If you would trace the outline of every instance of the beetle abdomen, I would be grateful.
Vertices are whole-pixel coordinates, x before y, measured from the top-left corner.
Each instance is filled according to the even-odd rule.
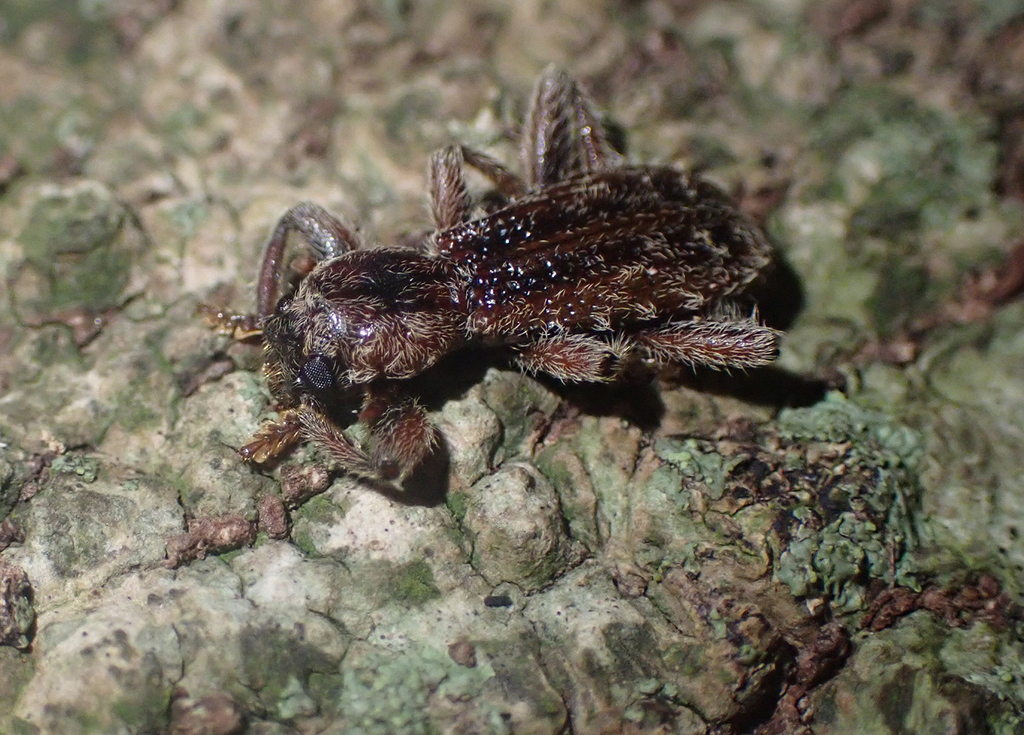
[[[709,183],[663,167],[617,169],[573,178],[522,198],[489,216],[437,233],[437,249],[457,263],[467,285],[470,332],[500,338],[555,331],[611,330],[698,313],[748,283],[768,262],[768,245],[755,227],[733,207],[726,196]]]

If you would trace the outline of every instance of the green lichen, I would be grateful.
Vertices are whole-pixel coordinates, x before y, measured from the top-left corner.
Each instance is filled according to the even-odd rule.
[[[48,557],[56,573],[64,577],[76,577],[82,568],[92,568],[108,559],[108,531],[119,526],[128,515],[127,502],[106,494],[76,487],[76,481],[65,477],[51,480],[44,491],[54,497],[67,493],[71,494],[75,502],[67,507],[53,501],[41,506],[35,515],[35,527],[31,531],[45,534],[48,546]]]
[[[770,547],[775,577],[799,597],[826,596],[839,613],[863,609],[872,579],[920,589],[919,530],[915,513],[920,497],[917,468],[924,446],[919,434],[880,413],[866,409],[837,393],[809,408],[783,410],[775,423],[764,427],[760,444],[743,446],[698,439],[660,439],[653,450],[666,463],[647,476],[644,485],[630,490],[646,498],[653,509],[660,493],[675,505],[662,515],[654,511],[633,556],[660,581],[662,571],[680,567],[699,575],[704,559],[731,559],[742,567],[763,565],[764,543]]]
[[[315,672],[310,674],[305,690],[314,701],[320,703],[326,712],[332,715],[336,714],[336,708],[344,687],[344,676],[340,671],[327,673]]]
[[[428,735],[437,731],[440,724],[431,718],[430,703],[433,698],[455,702],[475,697],[483,709],[484,735],[505,735],[512,731],[500,712],[480,696],[483,687],[495,674],[489,666],[461,667],[443,652],[427,647],[414,647],[397,655],[372,650],[358,661],[346,666],[342,673],[342,687],[335,704],[339,723],[327,731],[331,735]]]
[[[951,631],[938,655],[950,672],[993,693],[1001,699],[1012,703],[1024,713],[1024,641],[1019,637],[1009,638],[985,623],[978,623],[970,627]]]
[[[873,523],[859,519],[855,513],[844,513],[840,518],[819,531],[810,524],[800,523],[776,570],[776,578],[788,586],[793,594],[801,597],[824,593],[830,598],[838,612],[849,612],[863,608],[867,591],[861,582],[865,579],[884,579],[891,582],[889,549],[883,544],[884,537]],[[914,567],[904,562],[897,569],[897,582],[915,588],[920,588],[912,574]]]
[[[165,212],[165,217],[185,241],[194,237],[202,224],[210,216],[210,206],[204,201],[187,200],[182,202]]]
[[[306,554],[312,556],[316,556],[318,552],[316,541],[310,531],[296,528],[292,532],[291,537],[296,546]]]
[[[307,694],[302,684],[295,676],[288,678],[284,686],[277,694],[276,718],[283,721],[290,721],[302,716],[308,716],[316,712],[318,708],[316,703],[309,694]]]
[[[811,132],[810,146],[821,157],[820,188],[811,185],[781,207],[773,218],[771,227],[799,272],[807,291],[809,307],[801,322],[830,317],[846,322],[854,321],[880,335],[890,334],[951,296],[958,285],[960,268],[935,269],[932,259],[937,246],[968,269],[1001,251],[1009,227],[1019,228],[1020,213],[998,202],[992,191],[997,175],[997,150],[990,120],[967,111],[954,113],[905,96],[886,85],[862,84],[846,89],[821,110],[820,119]]]
[[[880,270],[879,277],[873,293],[866,303],[875,331],[882,336],[891,334],[901,327],[905,326],[910,317],[925,310],[929,304],[925,299],[928,283],[928,276],[924,265],[908,262],[903,255],[894,255],[886,259]]]
[[[20,311],[30,314],[47,314],[73,308],[101,311],[117,304],[127,283],[131,259],[127,249],[118,245],[126,217],[125,209],[106,188],[94,182],[87,181],[65,188],[46,188],[36,201],[18,238],[23,248],[26,263],[40,278],[31,284],[16,283],[13,292]]]
[[[457,522],[461,522],[466,515],[468,499],[466,493],[459,493],[453,492],[447,494],[445,499],[446,505],[454,518]]]
[[[394,568],[389,571],[384,583],[388,591],[388,597],[400,603],[412,606],[422,604],[431,600],[439,598],[441,594],[438,588],[431,568],[425,561],[417,560]]]
[[[35,265],[46,266],[53,257],[69,254],[84,254],[110,243],[116,236],[124,223],[125,211],[114,199],[108,190],[93,182],[64,189],[48,189],[35,203],[29,214],[27,223],[19,236],[27,259]]]
[[[995,169],[997,150],[991,139],[990,123],[981,117],[956,116],[925,106],[884,86],[864,85],[852,88],[829,106],[826,116],[815,132],[815,147],[828,157],[836,159],[833,182],[846,200],[855,203],[854,230],[864,234],[892,236],[911,230],[948,227],[972,207],[989,204],[989,188]]]
[[[542,450],[533,461],[539,471],[550,480],[559,497],[562,513],[568,523],[572,536],[591,549],[600,547],[600,539],[588,491],[592,486],[592,481],[578,454],[570,443],[557,443]]]
[[[809,505],[793,508],[789,543],[781,551],[775,569],[776,576],[798,596],[826,594],[840,612],[850,612],[864,607],[868,580],[875,579],[919,589],[918,563],[913,552],[918,544],[919,531],[913,515],[920,491],[915,470],[923,450],[920,435],[908,428],[897,424],[881,414],[863,408],[836,393],[814,407],[782,411],[777,427],[782,438],[810,445],[820,441],[841,449],[830,467],[821,467],[814,471],[829,473],[828,495],[813,498],[825,506]]]
[[[137,687],[124,687],[131,695],[111,703],[110,710],[131,732],[155,732],[167,727],[169,706],[172,692],[172,688],[161,683],[159,671],[151,671],[152,678],[139,683]]]
[[[54,459],[50,467],[51,472],[69,475],[76,477],[87,483],[96,482],[101,464],[94,458],[77,454],[64,454]]]
[[[311,522],[327,526],[335,525],[343,519],[347,511],[347,507],[344,503],[340,505],[324,496],[317,496],[302,506],[303,516]]]
[[[639,690],[645,682],[657,681],[658,671],[653,662],[660,660],[661,654],[658,648],[657,641],[649,628],[642,625],[618,623],[612,623],[604,628],[602,632],[605,640],[605,644],[615,663],[615,668],[621,680],[632,682]],[[660,688],[660,683],[655,688]]]
[[[936,723],[957,722],[963,732],[1003,735],[1018,733],[1021,720],[1020,647],[983,623],[953,631],[928,612],[910,614],[899,626],[859,639],[854,665],[841,671],[832,684],[813,695],[817,718],[825,732],[841,735],[868,732],[896,732],[924,735],[935,732]]]
[[[508,458],[521,454],[525,448],[523,442],[535,426],[539,415],[550,416],[560,403],[559,398],[541,384],[515,372],[490,370],[481,388],[484,403],[501,418],[502,429],[501,442],[493,462],[498,464]]]
[[[712,443],[695,439],[676,440],[665,439],[657,441],[654,451],[663,459],[679,470],[685,478],[703,483],[707,488],[711,499],[720,499],[724,492],[726,479],[731,471],[740,461],[739,457],[726,457],[716,450]]]
[[[0,520],[6,518],[18,500],[20,492],[14,481],[15,477],[15,471],[13,467],[1,453],[0,455]]]

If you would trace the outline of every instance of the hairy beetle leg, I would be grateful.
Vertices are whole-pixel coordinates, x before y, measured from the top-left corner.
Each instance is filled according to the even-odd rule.
[[[767,365],[774,361],[778,354],[778,341],[781,333],[751,319],[717,320],[709,319],[670,323],[659,329],[640,332],[634,338],[653,360],[664,363],[678,362],[720,369],[738,368],[743,369]]]
[[[277,420],[264,423],[253,436],[249,442],[238,450],[240,455],[245,461],[257,464],[263,464],[274,459],[285,453],[297,444],[301,438],[301,420],[300,409],[289,409],[282,412]]]
[[[520,178],[497,161],[483,153],[462,145],[453,145],[438,151],[431,156],[428,169],[428,183],[431,211],[436,230],[444,230],[458,225],[470,219],[472,204],[464,181],[464,167],[469,166],[482,174],[494,184],[500,194],[509,199],[525,193],[526,185]]]
[[[591,172],[606,168],[616,155],[608,142],[606,133],[595,115],[592,102],[570,75],[552,66],[545,71],[537,82],[523,128],[521,158],[529,187],[538,187],[553,184],[578,174]]]
[[[368,390],[360,419],[365,422],[370,431],[371,460],[382,478],[389,479],[404,477],[418,465],[439,445],[439,433],[429,420],[423,407],[410,396],[389,390]]]
[[[294,232],[302,235],[317,262],[336,257],[341,254],[361,247],[361,242],[354,229],[318,205],[308,202],[303,202],[291,208],[281,217],[267,245],[257,284],[257,302],[259,315],[264,318],[272,312],[281,294],[285,251],[289,235]]]
[[[518,353],[516,361],[521,368],[532,374],[544,372],[564,382],[605,382],[613,380],[619,374],[621,347],[598,338],[580,335],[569,335],[564,337],[545,338],[524,346],[516,348]]]
[[[358,476],[374,478],[380,477],[377,468],[367,454],[358,446],[346,437],[339,427],[318,408],[306,404],[300,410],[301,431],[303,438],[312,442],[332,462],[342,469]]]

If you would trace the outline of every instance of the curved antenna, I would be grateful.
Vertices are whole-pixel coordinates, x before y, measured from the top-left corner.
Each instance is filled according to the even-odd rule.
[[[257,313],[261,320],[270,315],[275,308],[280,294],[285,251],[289,234],[295,232],[302,235],[317,262],[334,258],[344,253],[361,247],[361,243],[355,231],[321,207],[309,202],[303,202],[291,208],[281,217],[266,247],[257,283]]]

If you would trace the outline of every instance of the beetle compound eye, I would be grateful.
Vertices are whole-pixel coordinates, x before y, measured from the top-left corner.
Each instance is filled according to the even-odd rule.
[[[333,363],[331,359],[322,355],[314,355],[302,365],[299,375],[300,381],[307,387],[319,391],[327,390],[334,386],[335,380],[333,372]]]

